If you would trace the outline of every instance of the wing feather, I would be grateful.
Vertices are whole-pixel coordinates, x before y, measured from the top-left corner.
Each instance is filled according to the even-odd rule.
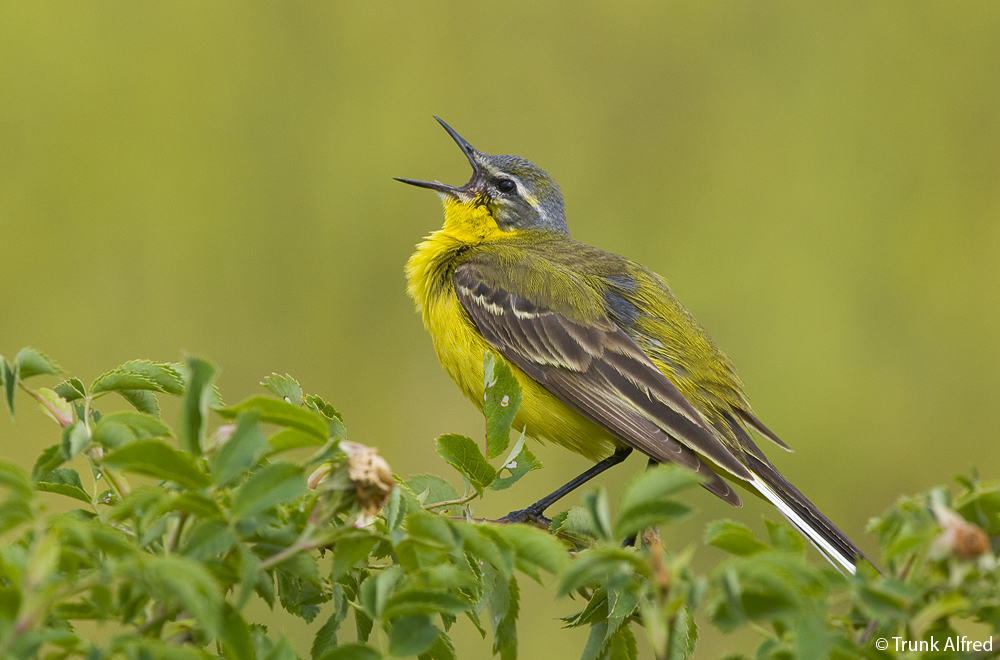
[[[490,283],[476,264],[466,263],[457,267],[452,277],[457,297],[478,331],[491,346],[561,400],[626,443],[660,462],[676,462],[702,474],[709,480],[705,487],[728,502],[739,504],[739,498],[726,483],[700,459],[699,453],[740,479],[751,480],[751,474],[717,437],[705,420],[625,332],[605,316],[584,324]]]

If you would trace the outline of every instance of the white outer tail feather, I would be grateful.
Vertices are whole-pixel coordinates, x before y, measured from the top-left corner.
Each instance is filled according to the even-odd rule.
[[[817,532],[811,527],[776,494],[770,487],[756,476],[750,483],[769,501],[773,504],[792,525],[801,533],[835,566],[844,570],[853,576],[856,571],[856,566],[853,558],[845,557],[839,552]]]

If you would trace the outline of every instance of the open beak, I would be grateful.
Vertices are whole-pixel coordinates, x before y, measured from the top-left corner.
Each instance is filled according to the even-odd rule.
[[[473,174],[469,182],[459,188],[435,181],[433,182],[403,178],[394,178],[398,181],[419,187],[426,188],[461,199],[468,199],[476,195],[483,182],[482,169],[476,157],[481,154],[446,123],[438,117],[434,117],[445,129],[467,157],[473,169]]]

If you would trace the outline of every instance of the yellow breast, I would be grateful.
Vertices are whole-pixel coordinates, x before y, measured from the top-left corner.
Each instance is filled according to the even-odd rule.
[[[418,248],[407,264],[408,292],[413,299],[433,342],[440,363],[466,396],[482,411],[484,388],[483,355],[490,347],[477,331],[458,301],[451,277],[465,250],[488,242],[480,233],[460,235],[450,230],[447,222],[445,228],[429,236]],[[522,403],[514,422],[515,430],[525,429],[527,435],[538,440],[550,440],[595,461],[608,456],[620,443],[609,433],[584,417],[554,396],[514,365],[510,365],[522,388]]]

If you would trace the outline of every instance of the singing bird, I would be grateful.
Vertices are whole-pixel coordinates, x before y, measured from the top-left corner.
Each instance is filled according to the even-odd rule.
[[[566,493],[638,450],[657,463],[677,463],[702,475],[705,489],[736,507],[743,503],[731,484],[742,485],[766,498],[835,565],[853,574],[862,551],[772,466],[750,435],[754,432],[788,450],[787,446],[754,415],[731,361],[671,292],[663,278],[638,263],[570,239],[560,188],[547,173],[526,159],[511,155],[488,155],[477,150],[440,119],[436,118],[462,150],[474,170],[470,181],[461,187],[410,179],[397,180],[438,192],[444,203],[445,225],[422,241],[406,266],[408,290],[432,339],[440,363],[466,396],[482,410],[484,386],[483,355],[489,349],[506,359],[522,387],[522,403],[513,423],[537,440],[551,441],[598,462],[594,467],[539,502],[507,515],[507,521],[543,520],[544,509]]]

